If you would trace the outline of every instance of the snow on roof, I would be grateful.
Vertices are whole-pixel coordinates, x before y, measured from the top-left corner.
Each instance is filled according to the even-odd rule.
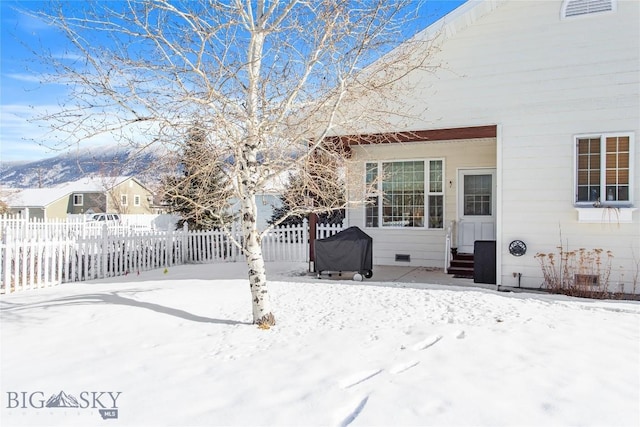
[[[463,4],[433,23],[419,33],[415,36],[417,40],[430,40],[440,35],[445,38],[449,38],[458,32],[471,25],[479,19],[494,10],[509,0],[469,0]]]
[[[47,206],[56,201],[73,193],[89,193],[94,192],[101,193],[120,184],[128,179],[133,178],[128,176],[108,177],[93,176],[82,178],[76,181],[66,182],[50,188],[26,189],[19,192],[11,196],[8,201],[10,206],[17,207],[42,207]]]
[[[52,188],[39,188],[37,189],[26,189],[14,194],[9,197],[8,202],[9,206],[16,207],[41,207],[46,206],[68,194]]]
[[[67,189],[68,193],[75,192],[77,193],[82,192],[102,192],[108,189],[110,189],[120,184],[128,179],[133,178],[128,176],[107,177],[99,176],[90,176],[92,177],[87,177],[74,181],[63,183],[53,188]]]
[[[282,194],[286,189],[288,185],[290,180],[290,176],[291,172],[286,170],[273,175],[265,184],[263,189],[265,194]]]

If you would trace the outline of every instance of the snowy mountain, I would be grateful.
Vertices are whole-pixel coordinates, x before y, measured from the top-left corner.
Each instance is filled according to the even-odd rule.
[[[131,148],[115,147],[105,147],[101,148],[89,148],[59,155],[55,157],[31,162],[0,162],[0,186],[7,188],[39,188],[53,186],[64,182],[75,181],[83,177],[94,175],[125,176],[134,176],[146,183],[153,183],[158,181],[161,175],[168,173],[167,154],[158,150],[140,152]]]
[[[56,395],[56,394],[52,395],[46,402],[46,407],[50,408],[59,407],[68,408],[75,407],[79,407],[79,403],[75,397],[71,395],[67,395],[64,391],[60,391],[60,393]]]

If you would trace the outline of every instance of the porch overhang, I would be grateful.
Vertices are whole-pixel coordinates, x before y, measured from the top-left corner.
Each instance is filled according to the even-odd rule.
[[[327,138],[336,142],[338,142],[349,152],[351,146],[358,145],[381,144],[404,143],[455,140],[463,140],[485,138],[493,138],[497,137],[497,125],[486,125],[482,126],[420,130],[416,131],[401,131],[370,134],[346,135]]]

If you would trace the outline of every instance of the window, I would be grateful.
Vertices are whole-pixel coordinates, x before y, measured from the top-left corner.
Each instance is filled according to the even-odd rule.
[[[632,190],[631,186],[632,180],[630,164],[633,145],[633,136],[628,134],[608,134],[604,135],[576,136],[576,204],[599,203],[617,205],[630,205]]]
[[[134,206],[140,206],[141,202],[140,196],[139,195],[135,195],[134,198]]]
[[[81,194],[74,194],[73,197],[73,205],[76,206],[82,206],[83,204],[83,195]]]
[[[565,0],[561,9],[561,15],[562,19],[572,18],[595,14],[598,14],[610,12],[615,12],[616,8],[615,0]]]
[[[464,175],[464,204],[463,208],[465,216],[488,216],[492,215],[492,177],[491,173],[486,175]]]
[[[121,194],[121,205],[123,206],[127,206],[128,202],[128,200],[127,195],[123,194],[122,196]]]
[[[365,180],[368,193],[367,204],[365,208],[365,226],[370,227],[408,227],[443,228],[444,219],[443,160],[417,160],[419,161],[371,162],[366,164]]]

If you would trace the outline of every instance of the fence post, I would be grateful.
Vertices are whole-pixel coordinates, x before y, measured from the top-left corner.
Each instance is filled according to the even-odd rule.
[[[183,224],[182,235],[182,264],[186,264],[187,263],[188,255],[188,244],[189,240],[188,235],[188,223],[186,220]]]
[[[107,265],[107,261],[108,239],[108,227],[104,223],[102,231],[102,245],[100,253],[101,263],[101,272],[98,273],[98,277],[102,278],[106,277]]]
[[[309,237],[310,235],[309,242],[309,271],[314,273],[315,269],[315,242],[317,235],[317,215],[314,213],[309,213]]]
[[[0,239],[0,245],[2,245],[2,258],[4,262],[3,269],[4,276],[2,279],[2,293],[8,294],[11,290],[11,261],[13,257],[10,244],[11,240],[11,229],[6,225],[3,232],[4,236],[4,242]]]
[[[234,221],[232,224],[232,232],[231,230],[232,235],[236,241],[243,245],[242,240],[242,236],[238,236],[238,231],[237,222]],[[232,252],[232,256],[231,261],[236,262],[237,261],[238,253],[240,249],[235,245],[231,243]]]
[[[307,262],[311,261],[310,260],[309,256],[310,252],[305,250],[307,245],[310,244],[309,237],[309,229],[308,231],[309,222],[307,218],[303,218],[302,231],[301,252],[300,254],[301,258]],[[309,263],[309,271],[311,271],[311,267]]]
[[[173,266],[174,243],[173,228],[169,227],[168,229],[166,241],[165,246],[165,266]]]

